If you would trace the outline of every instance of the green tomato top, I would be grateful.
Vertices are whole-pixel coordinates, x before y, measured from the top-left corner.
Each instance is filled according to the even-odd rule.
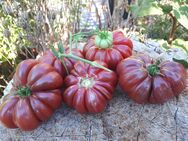
[[[112,32],[108,31],[103,31],[99,32],[99,33],[95,38],[95,45],[98,47],[103,49],[110,48],[113,42],[113,36]]]

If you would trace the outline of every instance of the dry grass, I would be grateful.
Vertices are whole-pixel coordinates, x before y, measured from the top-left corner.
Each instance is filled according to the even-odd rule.
[[[6,0],[1,2],[3,10],[7,15],[11,15],[15,20],[18,26],[22,28],[26,34],[24,38],[26,38],[31,45],[17,48],[16,53],[20,61],[24,59],[31,58],[35,58],[37,54],[41,51],[46,50],[49,46],[49,44],[53,44],[59,40],[63,40],[64,44],[68,44],[69,32],[75,33],[81,31],[87,31],[87,29],[90,29],[87,23],[88,21],[82,18],[84,8],[88,13],[93,12],[93,15],[96,20],[96,25],[100,29],[106,27],[111,30],[119,28],[124,28],[128,31],[133,30],[131,22],[130,13],[127,21],[123,19],[123,13],[125,8],[127,8],[127,3],[122,0],[115,1],[114,6],[114,10],[113,15],[110,15],[110,11],[109,6],[107,0],[100,1],[94,0],[90,1],[86,0],[51,0],[46,1],[42,0],[36,1],[37,0],[26,1],[22,1],[18,2],[14,0]],[[13,73],[16,67],[10,64],[9,65],[8,60],[4,64],[0,64],[0,67],[8,69],[6,73],[1,71],[0,78],[0,92],[1,94],[7,83],[12,77]],[[82,20],[86,21],[85,26],[81,26]],[[98,5],[98,2],[101,2],[101,5]],[[103,13],[107,17],[102,16]],[[93,11],[92,7],[94,7],[94,13]]]

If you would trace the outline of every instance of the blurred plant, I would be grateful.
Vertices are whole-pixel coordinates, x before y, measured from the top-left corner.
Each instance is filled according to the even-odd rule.
[[[15,13],[14,12],[7,1],[1,1],[0,4],[0,94],[3,90],[3,89],[7,83],[11,78],[15,68],[19,62],[21,58],[22,57],[17,54],[24,54],[23,49],[28,47],[30,46],[30,42],[26,39],[26,33],[22,27],[21,27],[17,24],[18,20]]]
[[[187,39],[188,27],[188,1],[186,0],[162,0],[158,1],[154,0],[137,0],[135,3],[130,6],[130,10],[132,11],[134,17],[139,18],[139,19],[146,16],[150,16],[149,17],[146,21],[146,23],[142,25],[145,22],[145,20],[142,19],[144,22],[141,22],[140,26],[142,31],[142,33],[146,33],[149,37],[157,39],[157,41],[161,44],[163,48],[168,49],[171,47],[175,47],[182,48],[187,54],[188,56],[188,43]],[[179,58],[173,58],[173,60],[182,64],[187,68],[188,68],[188,64],[187,60],[179,60]]]
[[[163,39],[167,41],[167,46],[170,47],[174,46],[173,41],[180,38],[186,40],[187,40],[188,26],[188,1],[186,0],[163,0],[159,1],[153,0],[137,0],[135,3],[130,6],[130,9],[133,14],[134,17],[137,18],[142,21],[140,25],[143,32],[143,33],[147,33],[147,35],[151,38],[159,39]],[[145,20],[147,18],[144,16],[150,16]],[[146,18],[143,20],[142,16],[143,17]],[[147,20],[148,21],[150,22],[148,24]]]
[[[29,42],[24,38],[25,34],[24,30],[16,25],[13,17],[9,15],[3,15],[0,19],[0,54],[0,60],[1,62],[5,62],[8,61],[10,65],[15,65],[15,60],[17,56],[17,51],[21,49],[22,47],[29,46]],[[1,12],[3,11],[0,11],[1,15],[2,14]]]
[[[29,0],[4,0],[0,2],[0,68],[0,80],[1,84],[5,85],[11,78],[10,76],[16,67],[17,63],[20,59],[33,58],[41,51],[45,50],[49,48],[49,44],[54,43],[60,40],[64,42],[65,48],[69,42],[67,40],[69,37],[68,33],[70,32],[74,33],[80,31],[80,27],[81,13],[84,8],[91,2],[87,0]],[[79,42],[83,35],[75,35],[74,37],[75,43]],[[87,27],[87,23],[85,23],[83,27]],[[0,85],[0,92],[2,92],[2,87]]]
[[[59,2],[61,5],[60,9],[59,10],[56,14],[56,16],[54,16],[54,20],[51,20],[51,25],[53,32],[59,36],[61,40],[66,41],[68,41],[68,34],[69,32],[73,32],[74,33],[79,31],[80,25],[80,21],[81,9],[87,6],[85,4],[87,0],[64,0]],[[54,36],[56,36],[55,34]]]
[[[171,29],[171,25],[172,25],[170,16],[162,15],[160,16],[154,16],[142,19],[139,19],[137,26],[140,30],[141,34],[143,34],[147,35],[148,38],[157,39],[163,39],[167,41],[169,37],[169,32]],[[188,30],[184,27],[179,25],[174,34],[174,41],[176,38],[185,39],[183,40],[188,40]]]

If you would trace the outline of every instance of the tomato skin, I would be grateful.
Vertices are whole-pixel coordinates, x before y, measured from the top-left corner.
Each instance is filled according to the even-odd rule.
[[[113,70],[115,70],[118,63],[122,60],[132,55],[132,50],[133,46],[132,41],[125,37],[123,33],[124,32],[118,31],[113,31],[113,41],[111,47],[103,49],[96,46],[95,43],[95,37],[97,36],[92,36],[87,42],[84,47],[83,52],[84,55],[86,59],[93,61],[98,60],[102,61],[108,64],[109,68]]]
[[[53,66],[57,71],[58,72],[60,73],[62,77],[65,77],[67,74],[66,70],[60,59],[56,58],[53,53],[49,50],[48,50],[44,52],[43,52],[38,59],[40,62],[49,64]],[[64,61],[67,68],[69,72],[72,70],[73,66],[77,61],[73,59],[69,58],[64,58]],[[73,48],[72,51],[72,53],[82,58],[84,58],[84,55],[83,57],[82,51],[75,48]],[[65,51],[67,53],[69,52],[69,48],[66,48]]]
[[[38,61],[31,59],[27,59],[29,60],[22,61],[18,66],[14,75],[13,80],[13,87],[10,93],[2,98],[0,106],[0,120],[2,124],[8,128],[19,128],[25,131],[30,131],[38,127],[41,122],[46,120],[52,115],[54,110],[58,108],[61,105],[62,101],[61,87],[63,83],[63,80],[59,73],[51,66],[47,64],[43,63],[39,63]],[[30,89],[31,93],[27,96],[22,96],[18,95],[18,87],[26,87]]]
[[[159,66],[159,73],[153,76],[149,73],[147,68],[155,62],[148,56],[144,54],[138,54],[140,55],[130,57],[121,61],[118,65],[117,68],[117,73],[119,76],[119,84],[120,86],[123,90],[129,97],[130,98],[136,102],[141,104],[144,103],[151,103],[155,104],[159,103],[163,103],[176,96],[177,96],[185,89],[186,85],[186,75],[187,77],[186,69],[180,64],[176,62],[166,61],[160,63]]]
[[[77,62],[74,66],[74,67],[70,74],[65,79],[65,90],[63,94],[63,99],[66,104],[76,109],[79,113],[83,114],[84,113],[99,113],[103,111],[104,111],[108,101],[112,99],[113,94],[112,94],[114,90],[117,83],[117,77],[115,72],[111,72],[85,64],[82,62]],[[85,83],[85,85],[82,85],[85,79],[87,81],[90,83]],[[103,63],[98,61],[100,64],[107,67],[107,65]]]

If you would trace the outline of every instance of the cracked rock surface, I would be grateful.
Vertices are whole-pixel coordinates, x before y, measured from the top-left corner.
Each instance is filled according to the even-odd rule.
[[[108,140],[113,141],[188,141],[188,82],[187,87],[178,98],[171,99],[170,101],[164,104],[158,105],[147,104],[145,105],[136,104],[131,100],[123,93],[118,86],[114,94],[114,98],[108,104],[106,109],[103,113],[94,115],[88,114],[80,115],[74,110],[63,104],[54,114],[49,120],[43,123],[36,130],[29,132],[24,132],[18,129],[8,129],[0,125],[0,140],[5,141],[16,140],[23,141],[27,140],[28,141],[78,141],[104,141]],[[7,93],[11,86],[11,84],[6,91]],[[134,43],[135,46],[141,43]],[[161,54],[161,52],[157,54]]]

